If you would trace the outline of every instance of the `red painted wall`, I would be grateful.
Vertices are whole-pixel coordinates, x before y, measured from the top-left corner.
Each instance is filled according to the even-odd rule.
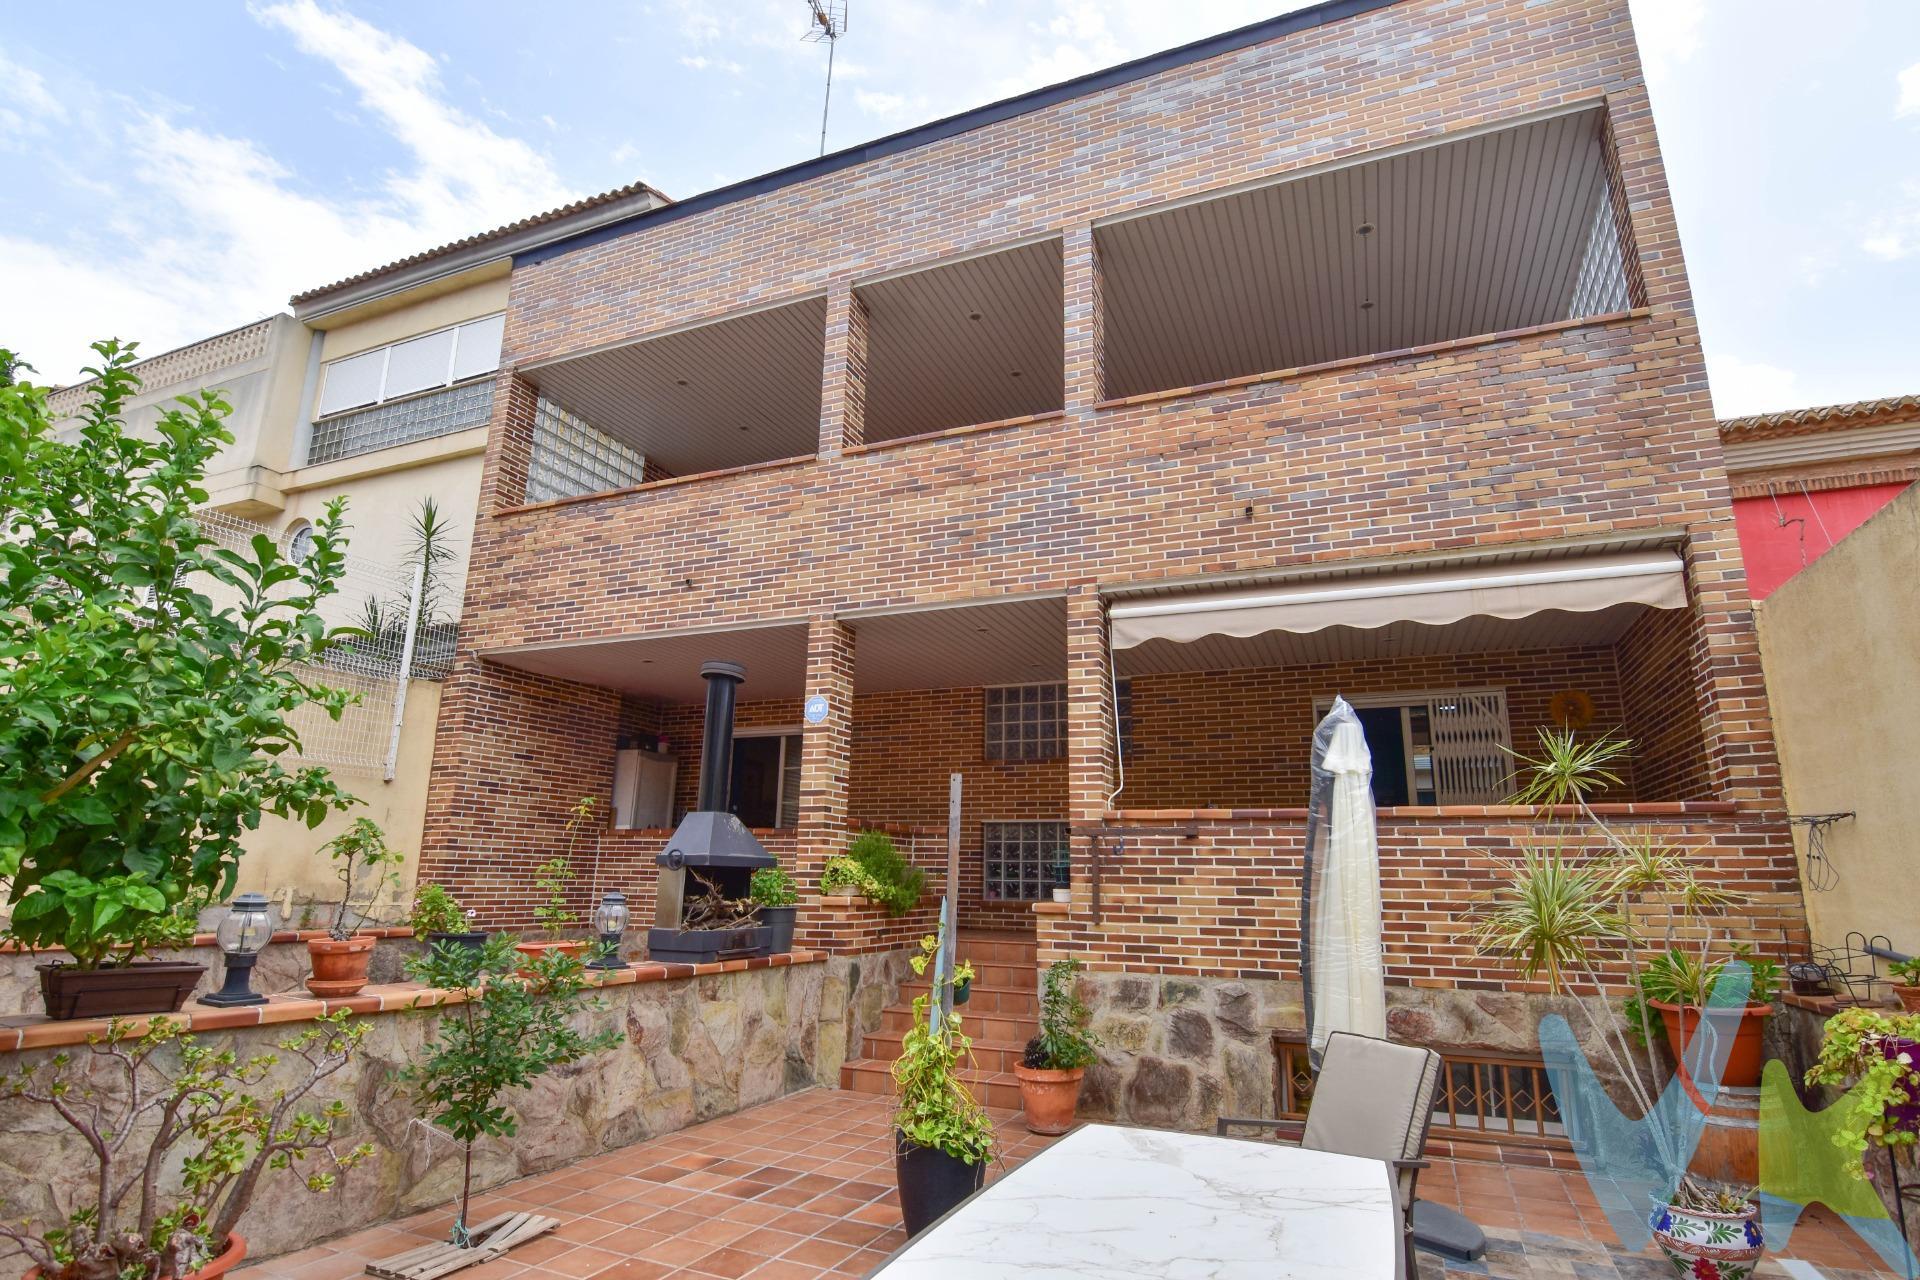
[[[1907,488],[1906,482],[1733,500],[1735,519],[1753,600],[1760,600],[1826,551]]]

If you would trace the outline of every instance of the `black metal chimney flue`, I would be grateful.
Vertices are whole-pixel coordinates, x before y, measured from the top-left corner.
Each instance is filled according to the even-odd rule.
[[[707,685],[703,743],[700,770],[698,809],[705,812],[728,812],[734,728],[736,686],[745,679],[745,666],[727,661],[709,661],[702,665],[701,674]]]

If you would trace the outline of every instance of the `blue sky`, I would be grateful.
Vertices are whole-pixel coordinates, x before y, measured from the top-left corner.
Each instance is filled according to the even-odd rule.
[[[681,197],[814,154],[825,49],[804,42],[805,0],[586,0],[530,7],[491,0],[292,0],[166,5],[113,3],[7,5],[0,43],[0,343],[23,351],[51,382],[72,377],[91,337],[118,333],[159,352],[282,309],[289,293],[636,178]],[[1910,0],[1634,0],[1719,412],[1731,414],[1920,391],[1920,5]],[[1298,6],[1237,0],[1105,3],[1092,0],[854,0],[849,33],[840,46],[830,146],[838,147]]]

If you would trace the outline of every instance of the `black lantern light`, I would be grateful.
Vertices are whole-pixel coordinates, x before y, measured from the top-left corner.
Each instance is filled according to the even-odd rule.
[[[630,913],[624,893],[616,890],[607,890],[594,914],[594,925],[599,941],[594,958],[587,963],[589,968],[609,970],[627,967],[620,954],[621,943],[630,919]]]
[[[251,974],[261,950],[271,938],[274,931],[273,911],[268,899],[260,893],[245,893],[234,899],[216,931],[216,939],[224,955],[225,981],[221,990],[201,997],[200,1003],[216,1006],[239,1006],[266,1003],[266,997],[251,990]]]

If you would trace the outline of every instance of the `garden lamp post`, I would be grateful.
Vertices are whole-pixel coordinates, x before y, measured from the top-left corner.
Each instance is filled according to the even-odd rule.
[[[594,957],[586,966],[593,969],[610,970],[624,968],[625,964],[619,953],[622,939],[630,919],[630,913],[624,893],[616,890],[607,890],[604,894],[601,902],[594,915],[594,925],[599,941]]]
[[[260,893],[244,893],[234,899],[216,931],[216,939],[224,955],[225,981],[220,991],[201,997],[200,1003],[216,1006],[239,1006],[266,1003],[266,997],[251,990],[251,974],[263,947],[271,939],[274,929],[273,912],[268,899]]]

